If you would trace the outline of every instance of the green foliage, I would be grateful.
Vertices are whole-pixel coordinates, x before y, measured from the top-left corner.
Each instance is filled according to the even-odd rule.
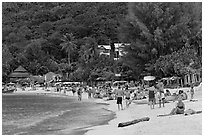
[[[68,63],[70,66],[71,62],[71,53],[75,50],[77,45],[75,43],[74,37],[72,33],[71,34],[65,33],[67,34],[63,35],[62,41],[64,42],[59,45],[62,46],[62,50],[65,50],[68,55]]]
[[[53,2],[49,3],[39,2],[41,3],[33,2],[16,3],[9,2],[11,3],[4,2],[2,5],[2,42],[8,46],[8,49],[14,58],[10,57],[12,61],[12,64],[5,65],[4,68],[8,68],[8,70],[15,70],[16,66],[21,65],[34,75],[42,75],[49,71],[63,73],[66,79],[66,73],[70,74],[77,70],[69,69],[75,61],[75,66],[87,66],[86,71],[91,71],[95,69],[93,65],[89,69],[89,65],[97,64],[95,60],[98,56],[96,52],[97,44],[109,44],[109,39],[116,41],[118,41],[117,36],[117,30],[121,18],[124,18],[127,11],[126,7],[126,3],[85,3]],[[85,80],[89,77],[84,75],[84,78],[79,77],[80,80]],[[4,72],[10,73],[3,69]],[[64,65],[68,62],[68,66]],[[88,76],[90,72],[86,72]]]
[[[178,51],[168,55],[162,56],[158,59],[154,65],[155,69],[157,73],[160,73],[161,70],[163,72],[163,76],[171,76],[173,75],[182,76],[189,72],[189,68],[194,69],[202,68],[201,67],[201,62],[196,53],[194,49],[182,48],[184,49],[182,49]]]
[[[2,54],[5,54],[2,59],[3,65],[3,76],[5,80],[9,73],[17,67],[21,65],[34,75],[42,75],[50,71],[63,74],[64,79],[86,81],[91,81],[95,80],[99,77],[103,77],[108,79],[112,79],[115,72],[122,72],[126,77],[137,79],[142,74],[150,72],[155,73],[161,72],[163,76],[177,74],[182,75],[181,69],[186,65],[185,60],[180,60],[178,65],[174,64],[175,60],[163,67],[163,71],[156,69],[166,60],[171,59],[165,55],[172,54],[186,46],[196,51],[196,55],[201,61],[201,42],[202,38],[201,23],[201,3],[130,3],[110,2],[106,3],[102,2],[98,3],[94,2],[81,3],[61,2],[2,2],[2,42],[6,47],[2,46],[3,50]],[[112,45],[117,42],[131,43],[123,49],[128,53],[117,63],[113,63],[113,52],[114,48]],[[111,59],[103,55],[100,56],[97,49],[97,44],[111,44]],[[199,67],[201,63],[197,63],[193,67]],[[156,62],[155,68],[153,64]]]
[[[167,55],[177,51],[181,49],[188,43],[190,45],[194,45],[192,41],[195,39],[195,34],[198,35],[201,29],[201,5],[198,3],[129,3],[129,13],[126,19],[122,24],[120,28],[120,38],[125,42],[129,42],[132,44],[125,46],[124,50],[128,53],[124,56],[125,64],[131,68],[136,70],[140,73],[149,73],[155,74],[154,67],[152,67],[158,58],[164,56],[169,59]],[[166,64],[164,60],[169,60],[164,58],[163,62],[165,65],[163,67],[163,72],[167,75],[178,73],[172,70],[179,69],[177,68],[171,68],[173,67],[171,63]]]

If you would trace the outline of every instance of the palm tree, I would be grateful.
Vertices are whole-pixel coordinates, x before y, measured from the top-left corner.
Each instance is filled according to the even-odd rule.
[[[95,39],[88,37],[85,38],[85,43],[82,47],[81,52],[81,56],[86,63],[93,61],[98,54],[97,49],[97,42],[96,44]]]
[[[71,52],[73,52],[76,47],[75,41],[74,37],[72,33],[70,34],[66,33],[61,40],[64,42],[59,45],[62,46],[62,50],[65,50],[68,56],[68,65],[72,64],[71,63],[71,59],[70,55],[71,57]]]

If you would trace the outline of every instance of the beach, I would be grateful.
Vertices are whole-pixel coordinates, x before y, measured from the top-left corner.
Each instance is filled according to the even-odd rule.
[[[150,109],[150,107],[146,104],[142,105],[130,104],[129,108],[125,108],[125,110],[119,111],[117,109],[117,105],[115,100],[111,101],[105,101],[106,103],[110,104],[109,107],[110,110],[115,112],[116,114],[116,118],[110,121],[109,121],[108,125],[97,126],[95,127],[89,128],[89,131],[85,134],[88,135],[202,135],[202,112],[201,114],[197,114],[185,116],[181,114],[182,115],[177,115],[162,117],[157,117],[157,115],[170,113],[170,112],[175,106],[175,102],[166,103],[164,108],[159,108],[157,103],[154,109]],[[194,102],[190,102],[189,99],[184,101],[186,107],[186,111],[188,109],[192,109],[197,111],[202,110],[202,86],[200,85],[199,87],[195,87],[195,96],[194,98],[198,100]],[[148,117],[151,119],[148,121],[146,121],[125,127],[118,127],[119,122],[124,122],[131,121],[135,119],[143,118],[144,117]],[[100,100],[100,101],[105,102],[101,100]]]
[[[109,104],[99,109],[107,109],[112,113],[106,114],[106,113],[98,115],[112,115],[109,119],[103,120],[103,117],[101,117],[100,122],[94,124],[94,120],[89,126],[85,126],[78,128],[81,130],[76,130],[75,132],[71,131],[69,126],[59,131],[55,131],[51,133],[57,135],[63,134],[64,135],[69,134],[74,134],[83,135],[81,134],[90,135],[202,135],[202,114],[197,114],[185,116],[183,115],[177,115],[162,117],[157,117],[157,115],[169,113],[175,106],[175,102],[166,103],[164,107],[159,108],[157,103],[154,109],[150,109],[150,105],[144,104],[140,105],[133,103],[130,104],[129,108],[125,108],[125,103],[123,100],[124,110],[118,111],[116,100],[109,100],[109,101],[102,99],[88,99],[87,93],[83,93],[82,102],[84,105],[88,102],[94,102],[98,104]],[[202,87],[200,86],[195,88],[195,96],[194,98],[198,101],[192,102],[188,99],[184,101],[186,109],[192,109],[197,111],[202,110]],[[54,97],[58,96],[66,98],[69,97],[74,97],[70,91],[66,94],[53,92],[53,90],[48,91],[40,90],[27,90],[25,91],[18,91],[13,94],[33,94],[37,95],[39,94],[49,96],[54,96]],[[137,119],[143,118],[144,117],[149,117],[151,120],[142,122],[132,125],[124,127],[118,127],[119,122],[124,122],[131,121]],[[113,118],[113,112],[115,114]],[[46,132],[42,134],[50,133]],[[55,120],[51,122],[56,122]],[[188,88],[184,89],[185,90]],[[75,97],[76,99],[76,94]]]

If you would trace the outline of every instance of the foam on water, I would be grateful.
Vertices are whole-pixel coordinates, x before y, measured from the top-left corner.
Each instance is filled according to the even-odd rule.
[[[40,135],[55,134],[84,134],[81,130],[85,127],[93,126],[95,125],[104,124],[104,121],[107,121],[113,118],[112,112],[104,110],[106,106],[101,104],[97,104],[92,102],[78,102],[76,98],[69,98],[71,97],[64,98],[51,96],[31,95],[12,95],[7,96],[5,94],[2,98],[2,134],[25,134],[32,135],[36,134]]]

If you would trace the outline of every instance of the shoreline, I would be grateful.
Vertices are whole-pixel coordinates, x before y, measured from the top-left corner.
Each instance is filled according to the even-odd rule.
[[[61,131],[57,132],[56,136],[57,135],[59,134],[64,135],[84,135],[87,131],[88,133],[89,128],[96,127],[94,126],[99,126],[108,124],[109,121],[115,118],[115,113],[112,111],[107,109],[109,104],[104,102],[98,101],[103,99],[98,99],[94,98],[88,99],[88,94],[84,92],[82,95],[82,101],[78,101],[84,103],[92,102],[94,104],[101,105],[102,107],[100,108],[104,111],[109,111],[110,114],[106,114],[107,118],[106,118],[103,120],[95,123],[91,125],[87,125],[86,127],[76,128],[71,129],[69,128],[62,129]],[[71,91],[66,94],[58,92],[54,92],[54,90],[52,89],[48,91],[43,90],[45,89],[41,89],[31,90],[27,89],[24,91],[23,91],[20,89],[13,93],[9,93],[1,94],[6,96],[19,95],[32,95],[54,97],[75,99],[77,101],[78,98],[76,93],[73,97],[73,95]]]
[[[178,115],[163,117],[156,117],[160,114],[168,114],[175,105],[175,102],[166,103],[164,108],[159,108],[157,103],[152,111],[147,104],[139,105],[132,103],[130,104],[129,108],[125,108],[125,101],[123,101],[123,106],[125,109],[121,111],[118,111],[116,100],[111,100],[107,101],[103,99],[94,99],[96,98],[88,99],[87,93],[83,93],[82,102],[94,102],[97,104],[106,105],[105,109],[114,113],[114,117],[111,119],[101,124],[97,125],[90,126],[83,128],[73,130],[73,135],[202,135],[202,113],[193,115],[186,116],[182,115]],[[193,97],[199,101],[194,102],[190,102],[189,99],[184,101],[186,106],[186,110],[188,109],[192,109],[197,111],[202,110],[202,87],[195,87],[195,97]],[[77,96],[73,96],[71,91],[69,95],[66,95],[63,93],[48,91],[37,90],[33,91],[24,91],[20,92],[18,91],[13,94],[23,94],[27,93],[42,94],[54,96],[65,97],[69,97],[76,98]],[[118,124],[121,122],[126,122],[144,117],[150,117],[149,121],[142,122],[132,125],[126,127],[118,128]],[[67,129],[63,131],[64,134],[69,133],[71,133],[67,131],[70,129]]]

